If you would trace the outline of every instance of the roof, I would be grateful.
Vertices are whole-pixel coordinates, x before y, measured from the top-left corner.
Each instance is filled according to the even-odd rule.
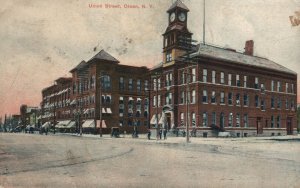
[[[167,12],[170,12],[174,9],[178,7],[179,8],[183,9],[187,11],[189,11],[189,10],[186,5],[185,5],[180,1],[182,0],[176,0],[176,2],[172,4],[170,8],[169,8]]]
[[[237,63],[255,67],[265,68],[266,69],[270,69],[278,71],[296,75],[297,73],[283,66],[265,58],[254,56],[246,55],[242,53],[231,51],[233,50],[227,50],[223,48],[213,46],[209,45],[200,44],[199,47],[198,51],[190,55],[192,56],[189,57],[196,57],[198,56],[212,58],[218,59],[231,62],[233,63]]]
[[[70,72],[74,72],[74,71],[82,68],[86,66],[87,65],[85,61],[83,59],[78,65],[71,70],[70,71]]]
[[[91,61],[96,59],[97,60],[103,60],[115,62],[119,63],[119,61],[111,55],[105,51],[103,50],[102,50],[98,53],[87,62],[91,62]]]

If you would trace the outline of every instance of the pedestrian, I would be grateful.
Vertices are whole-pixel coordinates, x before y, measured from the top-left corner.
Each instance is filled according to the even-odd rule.
[[[148,140],[150,140],[151,136],[151,132],[149,128],[148,130]]]
[[[163,136],[164,136],[164,140],[166,140],[167,131],[168,130],[164,129]]]
[[[162,134],[162,130],[160,128],[159,133],[159,137],[161,140]]]

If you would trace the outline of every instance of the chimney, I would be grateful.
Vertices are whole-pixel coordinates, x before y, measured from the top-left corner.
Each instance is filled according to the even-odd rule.
[[[246,40],[245,46],[244,50],[245,48],[245,50],[244,54],[253,56],[254,48],[254,41],[252,40],[248,40],[247,42]]]

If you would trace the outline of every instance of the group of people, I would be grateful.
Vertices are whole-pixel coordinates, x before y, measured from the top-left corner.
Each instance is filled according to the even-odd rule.
[[[162,139],[162,134],[164,138],[165,141],[167,138],[167,130],[165,129],[162,130],[161,128],[159,131],[159,139]],[[148,133],[148,140],[150,140],[151,136],[151,131],[149,128]]]

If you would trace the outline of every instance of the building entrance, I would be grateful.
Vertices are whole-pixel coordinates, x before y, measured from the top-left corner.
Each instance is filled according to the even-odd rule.
[[[257,117],[257,134],[262,134],[263,132],[262,118],[261,117]]]
[[[292,135],[293,133],[292,119],[293,118],[289,117],[287,119],[287,126],[286,124],[287,129],[287,133],[288,135]]]

